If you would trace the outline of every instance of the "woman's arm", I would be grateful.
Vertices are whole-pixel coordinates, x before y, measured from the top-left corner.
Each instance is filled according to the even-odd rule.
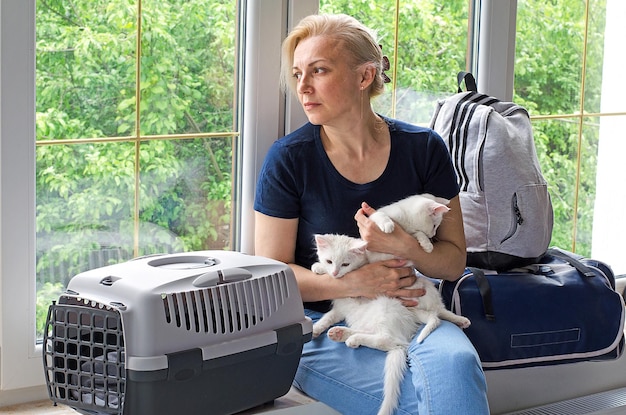
[[[382,295],[409,297],[418,297],[423,295],[423,290],[405,289],[416,281],[412,272],[411,268],[404,267],[406,261],[398,260],[391,260],[373,264],[369,264],[340,278],[334,278],[326,274],[318,275],[307,269],[294,263],[295,259],[295,248],[298,225],[298,219],[285,219],[273,217],[255,211],[255,255],[267,257],[287,263],[293,269],[303,301],[312,302],[340,298],[361,296],[371,298]]]
[[[456,280],[462,275],[466,262],[466,245],[459,197],[457,196],[449,202],[450,211],[445,214],[433,241],[434,250],[430,253],[426,253],[415,238],[402,230],[398,225],[391,234],[386,234],[380,230],[376,224],[368,218],[375,210],[365,203],[355,216],[362,238],[368,242],[368,249],[381,252],[389,253],[397,257],[412,261],[420,272],[430,277],[448,280]]]

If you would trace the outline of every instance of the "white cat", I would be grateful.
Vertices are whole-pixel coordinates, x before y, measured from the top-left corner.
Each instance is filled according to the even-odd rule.
[[[400,225],[405,231],[415,237],[423,248],[425,252],[430,253],[434,249],[430,238],[434,237],[437,229],[443,219],[444,214],[448,212],[448,208],[449,200],[425,193],[420,195],[414,195],[378,209],[376,212],[369,217],[373,221],[386,233],[392,233],[395,227],[394,221]],[[373,262],[371,258],[369,262]]]
[[[378,415],[391,415],[395,409],[399,398],[400,384],[406,370],[407,347],[420,326],[425,325],[417,339],[420,344],[440,323],[441,317],[463,328],[469,327],[470,320],[446,310],[437,289],[429,279],[418,275],[417,281],[409,288],[423,288],[426,293],[417,299],[419,305],[412,307],[405,307],[399,299],[381,296],[374,299],[360,298],[334,299],[332,308],[313,325],[313,338],[344,319],[347,325],[332,327],[328,332],[328,338],[354,348],[362,345],[387,352],[384,373],[384,398]],[[394,226],[393,220],[417,238],[425,251],[432,252],[433,247],[429,238],[434,235],[444,213],[450,210],[440,200],[436,201],[429,195],[423,196],[407,198],[379,210],[369,217],[384,231],[392,233]],[[326,273],[337,278],[370,262],[390,259],[391,255],[367,251],[367,242],[346,235],[315,235],[319,262],[312,265],[312,271],[318,274]]]

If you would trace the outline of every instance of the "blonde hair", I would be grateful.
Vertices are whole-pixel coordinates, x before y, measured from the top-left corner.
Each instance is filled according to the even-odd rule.
[[[383,65],[382,61],[383,57],[381,48],[376,39],[376,33],[351,16],[343,14],[322,14],[320,15],[311,15],[304,18],[291,31],[283,42],[282,47],[281,72],[281,85],[296,93],[296,81],[292,74],[295,49],[301,41],[307,38],[317,36],[323,36],[331,38],[341,43],[345,51],[347,59],[350,59],[355,68],[363,64],[370,63],[376,68],[376,74],[374,80],[370,86],[370,97],[381,95],[384,90],[384,81],[382,75]]]

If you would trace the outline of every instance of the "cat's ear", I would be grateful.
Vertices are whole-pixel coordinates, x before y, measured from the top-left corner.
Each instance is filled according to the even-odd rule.
[[[448,206],[438,203],[436,203],[432,205],[431,210],[431,214],[435,216],[438,215],[442,215],[446,213],[451,209],[447,207]]]
[[[435,196],[429,193],[424,193],[420,195],[438,203],[446,206],[449,205],[450,201],[451,200],[441,197]]]
[[[359,254],[365,253],[367,246],[367,242],[361,239],[354,239],[350,244],[350,250],[354,252],[361,253]]]
[[[319,234],[315,234],[314,236],[317,247],[325,247],[329,245],[329,243],[327,237],[324,235]]]

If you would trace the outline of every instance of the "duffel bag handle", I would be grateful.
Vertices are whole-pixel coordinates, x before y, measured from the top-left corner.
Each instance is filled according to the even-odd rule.
[[[489,321],[495,321],[496,319],[492,299],[491,286],[482,269],[473,267],[468,267],[473,275],[481,296],[485,317]],[[587,266],[577,259],[558,249],[550,248],[545,254],[559,259],[567,263],[576,269],[583,277],[594,277],[596,274]],[[532,273],[538,273],[547,274],[543,268],[547,265],[537,264],[536,269],[528,269]]]
[[[582,275],[586,277],[594,277],[595,273],[588,267],[577,259],[558,249],[552,248],[547,250],[547,254],[562,260],[568,263],[575,268]]]

